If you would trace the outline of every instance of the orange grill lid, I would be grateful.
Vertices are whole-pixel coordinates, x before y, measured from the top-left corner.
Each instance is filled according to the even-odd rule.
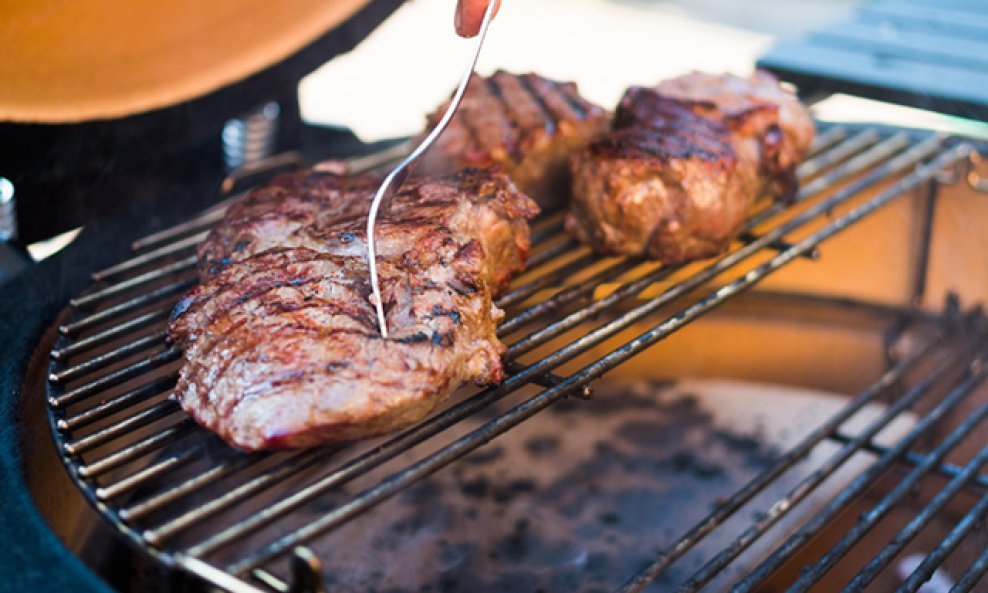
[[[214,91],[285,59],[356,13],[369,0],[2,0],[0,8],[0,121],[62,123],[121,117],[172,105]]]

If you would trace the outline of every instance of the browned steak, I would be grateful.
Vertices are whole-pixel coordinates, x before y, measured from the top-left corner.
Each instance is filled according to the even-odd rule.
[[[502,70],[486,78],[475,75],[468,86],[462,102],[452,121],[423,159],[422,171],[433,174],[451,173],[466,167],[484,167],[494,164],[500,165],[521,190],[547,209],[562,205],[569,196],[569,173],[567,164],[569,155],[606,131],[609,119],[605,111],[580,97],[575,84],[555,82],[535,74],[515,75]],[[446,109],[445,104],[428,118],[427,131],[434,127]]]
[[[757,161],[759,174],[765,187],[759,189],[777,197],[787,198],[796,191],[795,169],[802,160],[815,135],[815,127],[809,112],[793,93],[784,89],[773,75],[764,71],[755,71],[748,79],[728,74],[716,75],[696,72],[662,82],[654,88],[663,95],[694,102],[698,113],[724,122],[734,132],[736,149],[745,152],[744,158]]]
[[[367,280],[365,218],[376,180],[306,172],[284,176],[233,205],[200,248],[202,282],[178,304],[169,325],[170,339],[184,347],[185,362],[176,391],[183,408],[196,420],[242,450],[301,447],[380,434],[418,421],[464,382],[495,383],[502,379],[501,351],[494,328],[503,313],[493,305],[493,296],[523,265],[529,246],[528,220],[538,209],[500,172],[469,170],[442,180],[417,180],[403,187],[378,227],[379,271],[391,336],[380,338]]]
[[[724,250],[739,232],[752,205],[762,195],[785,197],[796,191],[795,168],[813,139],[813,124],[804,108],[767,75],[757,74],[750,79],[696,74],[665,82],[655,89],[633,87],[626,92],[615,114],[613,132],[572,156],[573,199],[566,223],[567,230],[602,253],[641,256],[671,264],[712,256]],[[691,88],[698,98],[686,96]]]

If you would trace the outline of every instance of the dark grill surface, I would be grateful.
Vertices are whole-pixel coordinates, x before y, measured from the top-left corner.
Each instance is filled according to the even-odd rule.
[[[172,396],[181,353],[164,342],[164,323],[178,297],[196,282],[194,247],[223,213],[223,204],[182,225],[134,243],[135,258],[94,274],[94,285],[64,311],[52,357],[48,399],[53,433],[69,472],[92,504],[132,542],[164,563],[232,591],[305,591],[317,580],[319,561],[308,546],[346,527],[353,519],[561,401],[579,410],[593,380],[753,286],[797,258],[817,258],[817,246],[913,188],[960,181],[977,155],[974,146],[953,138],[894,130],[833,126],[819,134],[812,157],[799,169],[802,187],[795,205],[766,204],[748,220],[741,242],[720,258],[680,268],[594,256],[562,234],[561,215],[548,215],[536,223],[529,269],[498,302],[509,314],[499,331],[508,345],[509,378],[500,386],[464,394],[452,406],[401,434],[368,443],[303,451],[245,455],[234,451],[186,417]],[[682,591],[701,590],[854,457],[868,456],[865,468],[738,580],[732,591],[755,591],[893,469],[902,470],[891,488],[810,566],[787,582],[795,592],[809,590],[862,541],[888,512],[930,476],[942,477],[937,494],[860,571],[846,590],[862,590],[960,492],[974,495],[962,518],[912,575],[903,590],[914,591],[988,515],[987,447],[972,453],[962,465],[944,461],[966,437],[984,425],[988,403],[969,401],[985,379],[988,330],[978,314],[950,306],[940,315],[915,308],[844,302],[897,320],[920,336],[892,358],[887,372],[789,450],[778,454],[755,476],[724,498],[689,530],[676,534],[635,574],[613,574],[620,591],[638,591],[654,581],[666,586],[671,567],[708,537],[724,543],[674,584]],[[779,477],[824,443],[835,452],[766,506],[758,496],[778,486]],[[872,438],[909,410],[925,411],[903,437],[891,445]],[[900,395],[862,430],[850,430],[848,421],[864,407],[895,393]],[[955,591],[971,591],[988,567],[988,554],[982,554],[961,577]],[[917,294],[922,294],[928,252],[921,248],[916,267]],[[943,429],[955,408],[974,410],[949,430]],[[595,348],[618,335],[622,344]]]

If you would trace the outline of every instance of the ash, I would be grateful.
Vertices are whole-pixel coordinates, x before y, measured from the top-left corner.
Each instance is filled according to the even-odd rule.
[[[578,589],[590,593],[611,591],[708,514],[716,504],[767,467],[777,454],[756,435],[737,434],[715,427],[711,414],[701,408],[697,397],[668,383],[627,382],[598,385],[593,401],[566,400],[319,541],[312,549],[324,559],[326,589],[331,592],[407,593],[452,592],[542,592]],[[648,589],[660,592],[683,580],[714,552],[702,545],[675,564]],[[482,418],[463,426],[464,431],[480,425]]]

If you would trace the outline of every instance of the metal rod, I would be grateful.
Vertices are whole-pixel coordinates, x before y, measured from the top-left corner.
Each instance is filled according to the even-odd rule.
[[[563,214],[549,216],[545,221],[539,219],[537,222],[545,225],[540,228],[531,232],[530,240],[530,244],[534,247],[554,237],[562,234],[564,230]]]
[[[915,593],[927,581],[931,578],[937,567],[941,566],[947,557],[966,536],[988,516],[988,494],[985,494],[978,502],[951,531],[948,535],[923,561],[905,581],[898,591],[905,593]]]
[[[49,398],[49,404],[54,408],[59,409],[124,382],[128,380],[165,365],[178,359],[181,355],[181,351],[175,348],[170,348],[142,360],[116,370],[90,382],[75,388],[61,395]]]
[[[861,172],[876,163],[887,159],[896,153],[910,146],[909,136],[904,133],[898,133],[852,158],[843,162],[834,169],[801,187],[799,196],[812,195],[822,191],[833,184],[854,174]],[[928,142],[938,146],[942,143],[945,137],[934,135],[916,147]]]
[[[49,381],[58,384],[63,384],[99,370],[133,354],[155,346],[163,345],[166,335],[165,330],[144,336],[110,351],[98,355],[85,361],[49,375]]]
[[[271,486],[282,482],[285,478],[329,459],[338,452],[338,448],[327,448],[311,454],[302,453],[283,461],[274,468],[191,511],[174,518],[159,526],[145,531],[143,537],[152,544],[158,545],[187,527],[242,501],[246,498]],[[200,544],[189,549],[187,553],[200,557],[206,553],[204,546]],[[259,512],[264,513],[267,509]]]
[[[102,429],[77,440],[64,443],[62,449],[68,456],[77,456],[140,427],[165,417],[179,410],[177,402],[171,398],[167,398],[127,418],[114,423]]]
[[[170,305],[141,315],[111,327],[103,331],[71,343],[63,348],[53,350],[51,356],[54,360],[62,361],[108,342],[119,337],[132,333],[141,327],[167,318],[172,308]]]
[[[229,450],[229,448],[214,440],[201,440],[178,452],[173,452],[149,465],[112,483],[106,484],[96,489],[96,497],[102,501],[111,500],[142,485],[151,480],[158,479],[166,473],[202,457],[206,454],[217,449]]]
[[[962,470],[962,468],[950,463],[941,463],[936,466],[933,471],[942,477],[952,478],[958,475]],[[924,462],[926,455],[911,451],[904,454],[900,460],[914,467]],[[861,450],[879,456],[886,454],[889,448],[872,442],[869,442],[864,444]],[[972,479],[971,483],[979,487],[988,489],[988,474],[983,474]],[[828,437],[837,442],[844,444],[851,441],[852,437],[839,432]]]
[[[186,270],[195,267],[197,260],[197,256],[193,255],[167,265],[80,297],[75,298],[70,300],[70,305],[77,308],[89,308],[102,301],[137,287]]]
[[[853,441],[828,458],[826,462],[807,476],[764,512],[759,514],[759,518],[688,579],[677,591],[695,591],[706,583],[764,534],[792,509],[813,492],[826,479],[843,466],[859,449],[861,444],[872,438],[882,430],[893,420],[927,394],[933,386],[955,367],[954,361],[948,360],[921,381],[905,396],[895,401],[877,418],[868,424],[867,428]],[[732,591],[748,590],[750,584],[746,581],[737,585]],[[913,434],[911,443],[926,430]],[[953,399],[955,405],[961,401],[962,397]]]
[[[798,256],[800,251],[807,251],[823,240],[844,229],[921,181],[953,156],[949,151],[929,167],[923,167],[884,192],[796,245],[792,251],[778,255],[770,261],[662,323],[643,335],[571,376],[555,387],[550,388],[489,423],[398,473],[391,475],[378,485],[359,494],[350,502],[307,525],[282,537],[232,565],[229,569],[236,573],[244,572],[349,519],[489,441],[562,398],[568,390],[581,386],[681,328],[689,322],[743,291]],[[935,146],[926,145],[921,149],[917,147],[894,161],[892,167],[901,166],[927,151],[935,150]]]
[[[988,570],[988,547],[986,547],[969,568],[961,577],[950,591],[949,593],[968,593],[972,591]]]
[[[245,195],[242,193],[226,199],[193,218],[180,224],[149,235],[135,241],[131,245],[132,250],[137,251],[171,240],[182,235],[208,227],[224,217],[227,210],[231,203]]]
[[[975,387],[984,381],[984,372],[983,367],[975,370],[949,393],[933,411],[923,416],[917,423],[888,453],[871,464],[864,472],[860,474],[798,531],[791,536],[743,580],[732,588],[732,593],[750,592],[783,564],[794,553],[829,523],[895,462],[917,439],[925,434],[951,410],[957,406],[972,393]]]
[[[798,178],[803,179],[817,174],[834,165],[844,161],[852,155],[878,142],[881,138],[877,130],[869,128],[858,133],[846,141],[819,155],[800,164],[796,170]]]
[[[838,125],[834,125],[822,133],[815,136],[808,151],[808,157],[812,157],[833,145],[847,138],[849,131],[844,126]]]
[[[251,577],[268,587],[279,593],[290,593],[289,586],[283,581],[268,571],[261,569],[256,569],[251,572]]]
[[[567,252],[582,247],[579,243],[571,239],[567,239],[559,243],[553,245],[532,255],[526,262],[526,269],[530,270],[550,261]]]
[[[59,327],[59,333],[68,336],[73,336],[93,326],[110,320],[148,305],[156,301],[184,291],[191,287],[198,281],[194,278],[186,278],[161,287],[81,318],[77,320]]]
[[[262,454],[258,455],[238,455],[180,484],[169,488],[145,500],[122,509],[119,514],[124,521],[133,521],[139,519],[148,514],[158,510],[187,495],[232,474],[252,466],[263,460],[268,459],[269,455]]]
[[[611,308],[618,303],[638,295],[650,286],[668,277],[678,269],[674,267],[658,268],[638,279],[625,284],[607,296],[555,322],[533,332],[509,346],[503,358],[513,360],[562,334],[567,331],[593,318],[602,312]],[[620,319],[604,326],[607,332],[615,333],[672,301],[674,297],[664,297],[672,291],[668,291],[659,297],[649,302],[647,311],[639,307],[633,317],[624,316]],[[680,284],[673,288],[677,297],[691,289]],[[602,340],[591,339],[584,341],[595,344]]]
[[[815,563],[802,571],[799,578],[789,590],[795,592],[808,590],[853,547],[940,462],[988,415],[988,403],[979,407],[927,456],[923,463],[915,467],[887,494],[869,511],[860,515],[858,522],[843,534],[841,538]],[[936,511],[943,507],[988,460],[988,447],[985,447],[964,469],[961,474],[951,479],[947,486],[876,555],[845,587],[844,592],[861,591],[879,573],[932,518]]]
[[[536,279],[514,289],[497,299],[496,304],[499,308],[507,308],[526,299],[542,289],[551,286],[556,286],[562,281],[582,271],[596,262],[598,258],[595,254],[587,253],[547,273],[540,274]]]
[[[885,373],[877,380],[778,459],[772,467],[768,468],[721,503],[706,517],[687,531],[677,542],[662,552],[647,566],[622,585],[620,592],[638,591],[645,587],[675,561],[701,541],[727,519],[799,461],[841,425],[890,388],[942,344],[939,338],[928,342]]]
[[[95,462],[81,466],[77,469],[81,478],[92,479],[119,467],[149,452],[164,446],[169,443],[174,441],[189,432],[195,425],[191,419],[185,419],[149,437],[117,451]]]
[[[786,251],[792,247],[791,243],[780,240],[772,242],[766,246],[768,248],[778,252]],[[759,235],[747,231],[741,233],[738,238],[739,241],[744,242],[752,242],[759,239]],[[818,260],[820,257],[820,250],[816,248],[800,256],[803,258],[811,260]]]
[[[206,238],[209,233],[208,229],[175,242],[155,249],[134,257],[102,270],[93,273],[91,278],[95,281],[101,281],[142,266],[190,248],[194,248]]]
[[[627,272],[641,264],[638,260],[621,260],[615,264],[598,272],[576,285],[570,286],[548,299],[514,315],[498,327],[498,334],[502,336],[507,335],[520,328],[527,323],[579,300],[591,296],[600,283],[609,281]]]
[[[178,375],[172,374],[165,377],[154,380],[147,384],[143,385],[111,399],[99,403],[78,414],[59,419],[55,424],[59,431],[64,432],[77,430],[129,406],[143,401],[173,387],[177,381]]]
[[[231,593],[268,593],[196,558],[183,555],[175,555],[174,560],[175,564],[191,574],[197,576],[204,581]]]
[[[802,186],[794,199],[794,203],[801,203],[826,190],[831,186],[855,174],[860,173],[877,164],[882,163],[878,168],[871,171],[869,177],[875,177],[874,183],[864,184],[859,183],[852,185],[860,191],[886,178],[895,171],[887,171],[889,157],[908,145],[908,137],[903,133],[891,137],[872,147],[833,170],[815,179],[811,183]],[[784,210],[788,204],[777,202],[748,218],[745,228],[751,229]],[[944,139],[939,136],[932,136],[912,148],[916,149],[920,147],[937,149]]]
[[[926,293],[927,282],[937,200],[939,189],[939,182],[934,178],[928,182],[924,198],[922,224],[920,239],[914,274],[914,279],[911,300],[911,304],[918,306],[922,304]]]

